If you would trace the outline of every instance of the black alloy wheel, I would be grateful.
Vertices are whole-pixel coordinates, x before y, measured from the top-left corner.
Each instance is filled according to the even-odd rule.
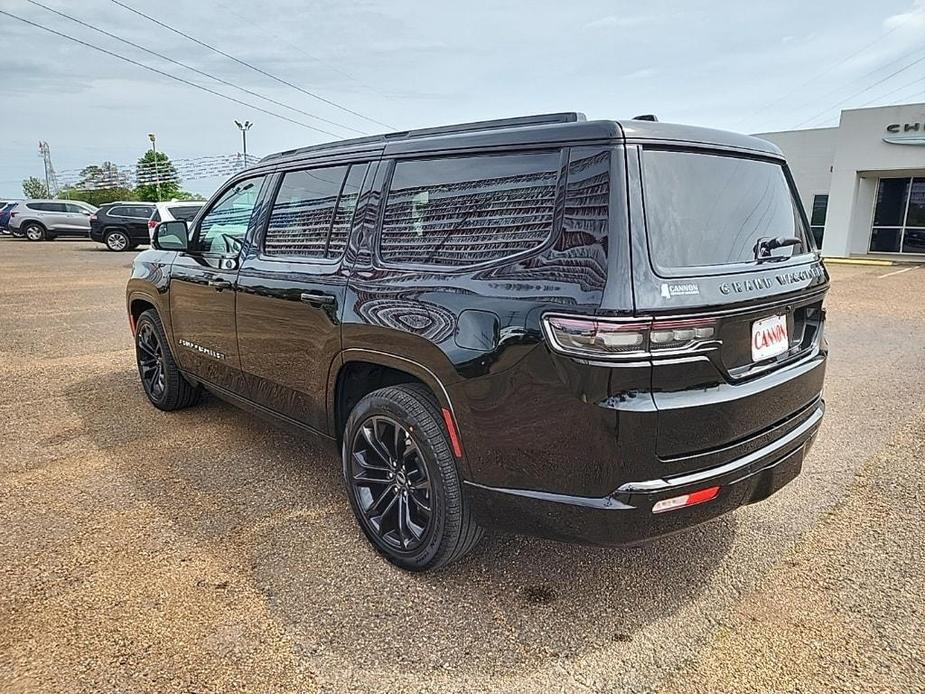
[[[422,454],[408,431],[391,417],[379,415],[368,418],[360,426],[355,435],[351,452],[351,481],[356,502],[372,530],[383,543],[396,550],[404,552],[412,551],[420,547],[430,528],[433,513],[431,483]]]
[[[152,404],[159,409],[169,411],[185,408],[198,402],[202,390],[188,381],[179,368],[171,352],[164,329],[156,310],[151,309],[141,313],[136,322],[135,329],[136,358],[139,373],[145,393]]]
[[[166,387],[163,350],[160,339],[150,322],[145,322],[138,329],[137,341],[139,370],[144,388],[149,397],[154,401],[159,401],[163,399]]]
[[[362,398],[353,408],[345,424],[342,449],[343,475],[351,507],[363,532],[375,549],[396,566],[410,571],[423,571],[439,568],[460,558],[472,549],[484,533],[476,523],[463,489],[458,460],[453,453],[441,409],[431,390],[421,383],[405,383],[375,390]]]

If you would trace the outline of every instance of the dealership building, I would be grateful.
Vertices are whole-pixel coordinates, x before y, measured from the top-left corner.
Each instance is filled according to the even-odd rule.
[[[756,135],[777,145],[787,158],[815,236],[826,256],[880,256],[896,260],[904,258],[922,260],[925,256],[925,103],[843,110],[838,127],[763,133]]]

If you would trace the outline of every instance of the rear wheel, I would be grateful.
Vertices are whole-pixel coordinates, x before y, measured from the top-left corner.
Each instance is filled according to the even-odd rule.
[[[364,397],[351,412],[344,432],[343,472],[351,505],[363,531],[379,552],[400,568],[416,571],[439,568],[463,556],[478,542],[483,532],[475,523],[462,491],[462,486],[437,403],[423,385],[407,384],[380,389]]]
[[[136,324],[136,358],[140,377],[146,394],[153,405],[161,410],[170,411],[189,407],[198,401],[201,390],[187,381],[180,371],[170,350],[162,324],[156,311],[151,309],[142,313]]]
[[[46,230],[41,224],[34,222],[30,222],[23,226],[23,234],[29,241],[44,241],[46,234]]]
[[[106,246],[110,251],[119,252],[129,249],[130,243],[129,238],[125,232],[121,230],[112,230],[107,232],[104,238],[104,242]]]

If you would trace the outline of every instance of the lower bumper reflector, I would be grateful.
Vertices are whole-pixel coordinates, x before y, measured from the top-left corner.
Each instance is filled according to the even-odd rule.
[[[654,504],[652,510],[653,513],[659,513],[691,506],[709,501],[713,499],[719,494],[720,486],[712,486],[714,487],[705,488],[691,493],[665,499],[659,501]]]

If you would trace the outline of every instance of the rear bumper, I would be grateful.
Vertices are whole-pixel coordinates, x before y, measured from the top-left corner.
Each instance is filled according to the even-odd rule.
[[[494,488],[467,482],[466,487],[477,521],[489,527],[565,541],[604,545],[632,545],[673,533],[715,518],[741,506],[763,500],[783,487],[800,473],[803,461],[814,440],[824,414],[824,404],[820,398],[814,411],[799,426],[773,442],[738,459],[713,468],[654,479],[626,482],[608,496],[600,498],[572,496],[526,490]],[[674,497],[712,486],[720,486],[717,497],[702,504],[661,513],[653,513],[652,508],[657,501]]]

